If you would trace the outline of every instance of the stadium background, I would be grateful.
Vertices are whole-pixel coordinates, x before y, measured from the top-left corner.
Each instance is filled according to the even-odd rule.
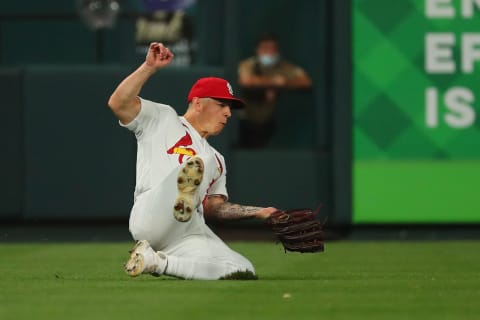
[[[479,207],[475,194],[478,178],[478,103],[466,93],[477,94],[476,66],[471,74],[461,70],[463,32],[477,32],[478,8],[472,18],[461,16],[460,2],[469,5],[475,1],[445,0],[198,0],[191,14],[196,46],[194,63],[189,67],[173,66],[152,77],[143,91],[143,97],[171,103],[180,113],[185,109],[185,97],[193,81],[200,76],[217,75],[229,78],[236,89],[236,62],[250,54],[259,31],[274,30],[280,35],[283,53],[306,69],[315,84],[310,91],[281,93],[276,116],[280,128],[268,149],[250,150],[236,148],[238,122],[233,118],[222,135],[211,141],[225,155],[229,172],[228,187],[233,202],[285,207],[314,207],[322,202],[321,219],[326,219],[326,252],[319,254],[285,253],[269,231],[250,221],[212,226],[231,247],[253,262],[259,281],[182,281],[166,276],[129,278],[122,269],[132,243],[126,222],[133,198],[136,147],[133,136],[119,126],[105,103],[118,82],[144,61],[135,41],[137,18],[145,13],[145,6],[158,0],[121,0],[121,11],[114,28],[92,32],[78,16],[76,1],[52,0],[0,1],[0,147],[0,320],[61,319],[139,319],[157,317],[168,319],[346,319],[479,319]],[[455,46],[441,45],[439,49],[451,48],[457,71],[449,74],[434,74],[424,70],[425,34],[434,32],[454,33]],[[441,4],[443,14],[452,12],[448,3],[453,3],[454,18],[425,17],[426,2]],[[430,92],[430,104],[426,104],[425,93]],[[452,60],[444,57],[439,64]]]
[[[479,204],[474,200],[478,173],[478,121],[468,128],[451,128],[442,123],[435,129],[424,126],[424,88],[430,85],[444,90],[456,86],[468,86],[475,92],[474,75],[461,73],[446,76],[426,74],[423,63],[425,33],[475,31],[476,19],[426,19],[423,0],[399,1],[392,7],[383,1],[239,1],[203,0],[196,3],[192,16],[194,35],[197,46],[194,63],[187,67],[172,67],[155,76],[141,94],[152,100],[168,102],[181,113],[185,107],[185,97],[191,84],[200,76],[217,75],[231,79],[235,89],[237,62],[252,54],[256,37],[261,31],[274,30],[280,37],[285,56],[298,63],[311,75],[314,85],[311,91],[282,93],[276,115],[280,129],[269,149],[250,151],[236,148],[236,121],[211,142],[226,156],[229,171],[228,187],[233,202],[282,207],[314,207],[323,202],[322,216],[332,226],[372,223],[477,223],[480,218]],[[92,31],[78,17],[76,2],[55,0],[32,1],[3,1],[0,5],[0,86],[2,94],[1,114],[4,120],[0,136],[3,152],[0,160],[1,184],[0,220],[17,222],[54,221],[126,221],[133,198],[135,163],[135,140],[129,133],[119,127],[105,103],[117,83],[140,63],[143,57],[135,51],[135,20],[145,9],[139,0],[120,1],[121,11],[114,28]],[[458,12],[460,1],[454,2]]]

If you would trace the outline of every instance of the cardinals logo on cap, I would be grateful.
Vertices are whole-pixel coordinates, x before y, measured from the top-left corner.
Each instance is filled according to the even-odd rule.
[[[227,88],[230,94],[231,95],[233,96],[234,95],[232,86],[231,86],[229,82],[226,82]]]

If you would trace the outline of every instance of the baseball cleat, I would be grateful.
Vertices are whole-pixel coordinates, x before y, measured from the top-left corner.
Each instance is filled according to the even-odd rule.
[[[147,240],[140,240],[142,241],[137,241],[133,248],[129,251],[130,255],[130,259],[125,263],[124,268],[125,272],[130,276],[135,277],[141,274],[151,274],[157,276],[161,275],[164,271],[167,263],[166,256],[162,254],[157,254],[150,246]]]
[[[203,180],[204,166],[202,159],[198,157],[191,157],[185,164],[178,174],[177,183],[177,188],[179,193],[174,204],[173,213],[176,220],[182,222],[186,222],[190,220],[194,211],[195,211],[198,205],[197,201],[195,201],[195,193]]]

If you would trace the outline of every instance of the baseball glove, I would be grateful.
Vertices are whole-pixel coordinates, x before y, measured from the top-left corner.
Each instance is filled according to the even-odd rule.
[[[272,214],[266,221],[268,225],[270,225],[278,240],[283,246],[285,251],[308,252],[324,252],[324,236],[322,230],[323,224],[316,219],[317,209],[315,212],[309,209],[291,209],[289,210],[280,210]]]

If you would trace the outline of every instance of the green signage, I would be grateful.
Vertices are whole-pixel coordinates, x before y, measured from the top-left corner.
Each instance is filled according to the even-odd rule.
[[[477,199],[477,190],[480,186],[480,122],[477,117],[480,110],[480,0],[353,0],[353,41],[354,131],[353,222],[358,223],[415,223],[480,222],[480,203]]]

